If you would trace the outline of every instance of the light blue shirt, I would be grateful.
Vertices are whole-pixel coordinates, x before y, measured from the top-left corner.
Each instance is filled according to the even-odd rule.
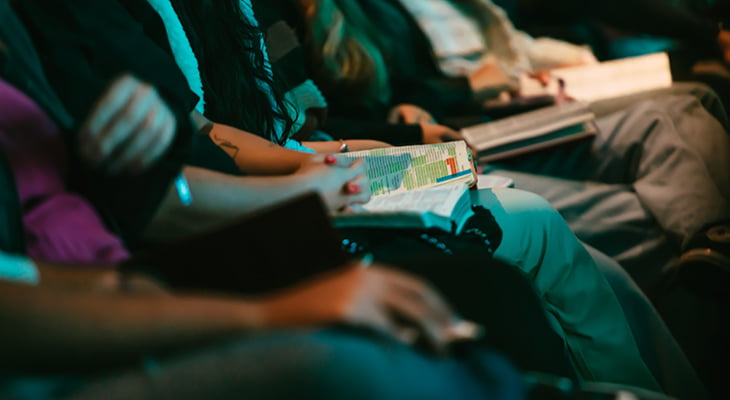
[[[32,285],[37,285],[40,280],[40,275],[36,266],[31,260],[24,256],[12,255],[0,251],[0,280],[10,281],[29,284]]]

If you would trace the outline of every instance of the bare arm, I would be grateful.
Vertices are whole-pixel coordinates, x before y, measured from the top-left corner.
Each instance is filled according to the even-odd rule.
[[[168,241],[206,231],[267,206],[313,191],[321,195],[331,210],[337,210],[349,204],[366,202],[370,197],[369,184],[363,181],[365,173],[364,165],[358,163],[350,167],[328,166],[322,161],[316,160],[301,168],[296,174],[271,177],[237,177],[195,167],[185,167],[184,172],[189,184],[193,200],[191,205],[186,206],[181,203],[175,187],[171,187],[160,208],[147,229],[146,236],[154,241]],[[361,190],[357,193],[346,193],[343,187],[351,181],[360,183]]]
[[[189,185],[193,201],[191,205],[186,206],[181,203],[175,187],[171,186],[158,211],[147,229],[146,236],[154,241],[164,241],[177,239],[209,230],[274,203],[285,200],[315,189],[311,182],[296,178],[292,175],[269,177],[238,177],[196,167],[187,166],[183,171]]]
[[[207,134],[215,144],[222,148],[234,161],[241,171],[254,175],[282,175],[292,173],[311,160],[313,155],[293,150],[287,149],[251,133],[226,125],[212,122],[197,112],[193,112],[191,116],[201,134]]]
[[[81,291],[70,291],[57,288],[38,288],[9,284],[0,282],[0,318],[3,328],[0,332],[0,351],[7,362],[4,366],[36,372],[47,370],[76,370],[136,361],[144,355],[207,342],[249,330],[258,325],[259,308],[246,303],[223,298],[209,298],[190,296],[137,296],[120,293],[100,293]]]
[[[347,144],[349,151],[357,151],[381,148],[392,147],[392,145],[381,141],[373,140],[346,140],[345,143]],[[304,145],[318,153],[336,153],[340,152],[341,141],[316,141],[314,142],[303,142]]]
[[[12,372],[74,371],[131,362],[147,355],[185,348],[247,333],[271,329],[316,326],[336,322],[345,322],[379,329],[412,343],[417,337],[409,334],[407,339],[399,333],[417,331],[437,350],[443,350],[450,339],[449,330],[456,318],[447,304],[426,283],[405,274],[377,267],[365,269],[353,264],[264,299],[248,301],[220,296],[143,296],[119,292],[101,294],[93,292],[31,287],[0,282],[0,352],[3,356],[2,368],[12,368]]]

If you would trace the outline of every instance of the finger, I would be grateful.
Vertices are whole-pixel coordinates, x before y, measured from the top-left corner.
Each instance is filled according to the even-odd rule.
[[[345,168],[349,168],[353,164],[355,159],[351,157],[345,156],[341,154],[333,154],[329,154],[321,155],[314,160],[322,160],[325,164],[338,167]]]
[[[177,131],[177,122],[173,114],[168,112],[169,116],[165,118],[165,122],[163,126],[161,135],[151,143],[147,151],[142,153],[138,162],[135,166],[135,170],[129,172],[140,172],[146,169],[156,161],[163,156],[170,146],[174,139]]]
[[[407,327],[400,321],[395,320],[402,317],[395,314],[392,308],[384,301],[378,305],[367,317],[366,325],[374,329],[392,337],[406,345],[411,346],[415,345],[420,337],[423,335],[418,327],[412,325]]]
[[[432,115],[424,110],[420,110],[418,114],[417,113],[417,117],[413,123],[432,123],[432,124],[436,122]]]
[[[146,120],[152,106],[158,99],[154,89],[148,86],[138,88],[123,109],[118,112],[112,119],[108,125],[103,128],[101,135],[97,138],[100,144],[98,156],[97,160],[103,160],[113,153],[121,151],[120,147],[125,142],[133,140],[134,136],[138,134],[140,129],[148,122]]]
[[[340,175],[345,182],[345,183],[353,180],[361,176],[367,176],[367,168],[365,162],[361,159],[356,159],[347,167],[341,170]]]
[[[93,109],[82,130],[87,132],[93,135],[99,132],[103,126],[107,125],[117,110],[123,107],[134,93],[140,83],[137,79],[129,75],[126,75],[113,82],[109,88],[104,93]]]
[[[441,141],[445,142],[454,141],[465,140],[463,136],[459,133],[453,130],[449,129],[448,130],[441,134]]]
[[[365,192],[369,190],[369,182],[368,176],[360,175],[347,182],[344,187],[344,192],[351,195],[360,194]]]
[[[138,164],[143,155],[148,151],[156,141],[161,140],[164,126],[166,122],[166,117],[163,111],[159,107],[155,107],[148,112],[141,125],[138,126],[133,134],[128,141],[124,142],[119,151],[113,153],[106,164],[109,172],[113,173],[117,173],[124,169],[131,168],[133,164]]]
[[[335,155],[331,154],[327,154],[324,158],[324,163],[328,165],[335,165],[337,162],[337,158]]]
[[[465,320],[458,320],[451,323],[446,330],[447,341],[451,343],[462,341],[475,341],[483,338],[485,334],[485,330],[483,326],[474,322]]]
[[[336,162],[334,165],[343,168],[348,168],[352,167],[355,163],[357,161],[362,159],[358,159],[348,156],[341,155],[337,156],[338,155],[335,156]]]
[[[455,313],[445,300],[427,283],[421,279],[400,271],[388,270],[384,273],[388,275],[388,282],[393,285],[394,289],[400,291],[413,298],[421,300],[428,304],[434,312],[437,317],[442,323],[447,324],[457,318]]]
[[[412,327],[399,327],[396,334],[397,338],[404,343],[411,345],[415,345],[417,342],[420,335],[419,330]]]
[[[370,193],[357,193],[359,194],[350,195],[346,197],[346,206],[348,206],[367,203],[370,199],[371,197]]]
[[[349,204],[359,203],[363,204],[369,201],[371,197],[370,180],[365,176],[361,175],[350,181],[345,184],[343,189],[345,194],[349,196]]]
[[[402,123],[404,120],[404,116],[402,112],[401,107],[397,106],[390,111],[390,112],[387,119],[387,122],[393,124]]]
[[[395,291],[391,291],[386,294],[385,301],[391,312],[394,319],[394,323],[401,319],[407,326],[411,326],[417,330],[431,349],[438,353],[444,353],[449,343],[447,334],[449,325],[439,320],[434,314],[433,310],[424,302],[414,298]]]
[[[79,141],[79,151],[83,155],[90,161],[94,160],[99,151],[100,140],[98,138],[102,133],[104,127],[108,125],[119,110],[123,109],[133,95],[137,84],[136,80],[128,75],[116,81],[108,90],[107,90],[91,112],[84,124],[80,130]]]

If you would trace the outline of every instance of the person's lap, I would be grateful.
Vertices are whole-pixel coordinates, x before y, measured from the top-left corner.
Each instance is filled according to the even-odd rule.
[[[678,95],[632,104],[629,108],[597,119],[599,131],[595,138],[568,144],[497,163],[496,168],[584,182],[625,185],[638,196],[641,203],[654,217],[664,233],[669,235],[677,248],[706,224],[725,220],[730,214],[727,197],[730,190],[730,180],[726,172],[730,167],[730,140],[721,123],[708,112],[695,95]]]
[[[331,329],[318,331],[284,332],[256,335],[225,345],[220,345],[160,362],[153,368],[129,372],[98,381],[67,398],[72,399],[189,399],[212,398],[279,399],[286,398],[309,399],[476,399],[480,398],[501,399],[523,399],[521,380],[515,371],[503,358],[486,351],[475,352],[468,362],[451,357],[440,357],[417,352],[393,340],[370,333]]]
[[[542,329],[560,335],[568,343],[579,373],[584,379],[593,380],[598,379],[632,384],[657,390],[658,386],[641,358],[620,305],[609,284],[598,269],[590,255],[575,237],[559,214],[543,199],[536,195],[517,190],[505,189],[501,190],[474,192],[474,201],[490,210],[502,230],[502,240],[494,255],[499,260],[515,266],[530,279],[540,298],[535,307],[547,310],[553,320],[547,320]],[[495,295],[507,285],[495,287],[495,279],[485,279],[472,269],[467,268],[467,264],[493,271],[500,271],[499,264],[490,261],[490,255],[485,251],[456,251],[455,254],[469,254],[476,258],[457,267],[453,259],[444,263],[450,267],[431,270],[417,263],[409,269],[430,279],[453,301],[453,292],[463,295],[456,304],[458,310],[474,310],[475,304],[483,308],[489,308],[489,294]],[[418,233],[410,243],[405,235],[393,233],[389,236],[381,230],[376,230],[365,237],[377,237],[386,244],[373,246],[372,241],[365,247],[376,247],[375,254],[385,261],[400,259],[406,259],[431,254],[432,249],[418,241]],[[521,338],[509,332],[524,332],[515,321],[496,324],[502,328],[509,327],[505,332],[512,344],[519,341],[526,349],[555,348],[557,344],[536,346],[528,337]],[[504,309],[512,312],[524,296],[515,292],[503,295]],[[511,348],[508,341],[506,354],[517,359],[520,366],[536,362]],[[464,246],[465,239],[451,235],[435,236],[452,248],[452,243]],[[493,322],[486,318],[481,321]]]

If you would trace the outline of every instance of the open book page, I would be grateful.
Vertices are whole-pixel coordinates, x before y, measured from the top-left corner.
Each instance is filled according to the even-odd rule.
[[[572,97],[578,100],[593,101],[603,99],[623,96],[644,91],[668,87],[673,83],[669,63],[669,59],[666,53],[655,53],[647,55],[603,62],[592,65],[554,69],[549,72],[553,78],[547,87],[543,87],[538,81],[527,76],[521,77],[521,95],[530,96],[549,94],[556,95],[559,91],[558,79],[565,81],[565,91]]]
[[[354,212],[336,215],[333,221],[336,226],[341,227],[413,228],[423,229],[438,228],[446,231],[459,230],[473,213],[468,192],[468,186],[464,183],[459,183],[383,195],[372,198],[367,204],[353,207]]]
[[[476,150],[480,151],[541,136],[568,127],[580,124],[584,122],[593,120],[594,116],[587,102],[569,102],[517,115],[492,122],[481,124],[466,128],[461,131],[466,139]]]
[[[391,193],[400,193],[415,189],[432,187],[457,182],[463,182],[470,185],[473,181],[472,165],[469,159],[466,143],[461,141],[447,143],[396,147],[347,153],[339,156],[350,158],[362,158],[367,166],[373,197]]]
[[[461,197],[468,188],[464,185],[448,185],[435,188],[425,189],[419,189],[374,197],[367,203],[361,207],[368,212],[430,212],[444,216],[450,216],[454,207],[458,202]]]

